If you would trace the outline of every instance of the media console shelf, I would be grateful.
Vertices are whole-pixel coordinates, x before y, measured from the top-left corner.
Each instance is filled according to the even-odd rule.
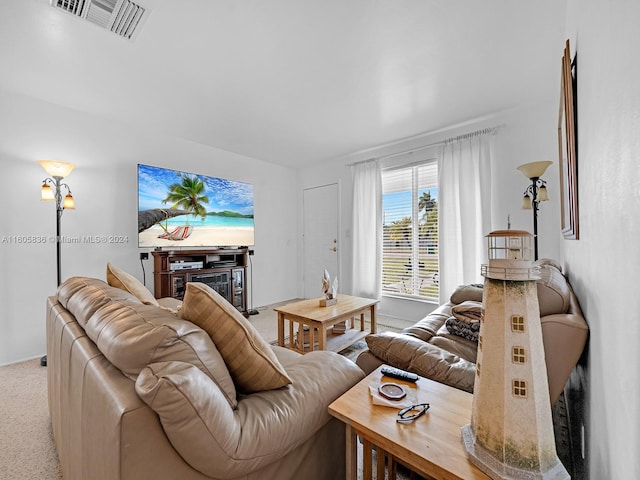
[[[207,284],[225,298],[244,315],[248,316],[246,300],[246,276],[248,248],[223,249],[179,250],[157,250],[152,252],[154,259],[154,294],[156,298],[170,297],[183,299],[187,282],[201,282]]]

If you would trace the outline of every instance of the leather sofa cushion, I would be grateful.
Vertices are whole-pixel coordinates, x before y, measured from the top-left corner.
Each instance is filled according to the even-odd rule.
[[[475,376],[475,364],[468,361],[433,344],[424,342],[411,336],[393,332],[384,332],[377,334],[369,334],[365,338],[370,351],[377,357],[394,367],[413,372],[425,377],[469,392],[473,391]]]
[[[473,301],[482,302],[483,298],[483,284],[470,284],[468,285],[461,285],[456,288],[452,294],[450,298],[450,302],[454,304],[459,304],[466,301]]]
[[[280,388],[291,383],[291,380],[266,341],[260,335],[254,327],[225,299],[213,289],[202,283],[188,283],[179,316],[198,325],[208,333],[220,352],[239,390],[248,393]]]
[[[470,362],[475,364],[477,359],[477,350],[478,346],[477,342],[472,341],[458,335],[449,332],[445,326],[438,335],[434,337],[428,342],[439,347]]]
[[[173,314],[155,306],[142,304],[130,294],[96,279],[80,277],[74,277],[61,284],[58,293],[59,301],[75,318],[106,358],[129,378],[135,380],[142,369],[153,362],[172,361],[181,361],[194,365],[215,382],[224,394],[227,401],[233,409],[237,404],[237,392],[223,359],[208,334],[194,324],[178,318]]]
[[[403,329],[401,333],[411,335],[423,341],[430,341],[432,337],[436,336],[445,324],[446,320],[451,316],[452,303],[447,303],[442,305],[412,326]]]
[[[317,431],[331,420],[327,406],[365,376],[353,362],[338,354],[327,351],[314,351],[291,359],[288,369],[292,382],[290,388],[264,391],[241,397],[237,409],[233,412],[224,401],[219,389],[197,369],[184,363],[168,362],[149,365],[140,375],[136,383],[136,392],[158,414],[168,438],[178,453],[194,468],[210,478],[247,478],[247,475],[275,462],[315,435]]]
[[[93,278],[79,277],[72,277],[65,281],[58,287],[57,296],[60,303],[73,314],[80,325],[84,329],[88,320],[98,310],[113,301],[126,301],[132,303],[141,303],[137,298],[125,290],[109,287],[104,281]]]
[[[158,302],[148,289],[137,279],[128,273],[109,263],[107,263],[106,274],[107,283],[111,286],[124,290],[130,293],[140,300],[144,304],[159,306]]]

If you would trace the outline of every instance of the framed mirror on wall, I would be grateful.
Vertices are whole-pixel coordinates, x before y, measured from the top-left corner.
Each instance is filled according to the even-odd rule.
[[[571,61],[570,43],[567,39],[562,60],[560,101],[558,127],[559,161],[561,216],[561,226],[564,238],[576,240],[579,238],[578,192],[577,185],[578,178],[577,157],[577,54]]]

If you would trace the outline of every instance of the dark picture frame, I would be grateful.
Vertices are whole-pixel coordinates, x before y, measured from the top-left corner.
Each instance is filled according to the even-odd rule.
[[[577,88],[577,54],[572,63],[569,39],[567,39],[562,59],[560,103],[559,108],[558,131],[560,190],[561,212],[561,226],[564,239],[579,240],[578,190],[577,145],[577,104],[576,100]]]

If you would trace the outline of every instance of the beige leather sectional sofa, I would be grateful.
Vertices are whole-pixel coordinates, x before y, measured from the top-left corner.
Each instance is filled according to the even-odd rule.
[[[445,324],[452,315],[452,308],[465,302],[482,302],[482,285],[460,286],[451,296],[450,302],[442,305],[412,326],[399,333],[387,332],[367,335],[366,339],[369,349],[358,356],[356,363],[368,374],[383,363],[407,370],[469,392],[473,391],[478,343],[450,331]],[[540,272],[540,278],[537,282],[543,339],[549,386],[550,399],[553,405],[561,394],[572,369],[578,361],[584,349],[588,335],[588,328],[577,299],[569,283],[555,263],[547,258],[536,262]]]
[[[207,323],[212,308],[217,312],[213,326],[224,338],[213,341],[210,332],[156,304],[145,304],[129,292],[96,279],[77,277],[65,281],[47,304],[48,397],[54,436],[65,480],[170,479],[336,479],[345,477],[345,425],[329,416],[326,406],[365,376],[353,362],[333,352],[314,352],[303,356],[288,350],[263,344],[241,323],[228,322],[233,313],[208,302],[220,300],[203,288],[193,290],[193,305],[184,311],[194,321]]]

